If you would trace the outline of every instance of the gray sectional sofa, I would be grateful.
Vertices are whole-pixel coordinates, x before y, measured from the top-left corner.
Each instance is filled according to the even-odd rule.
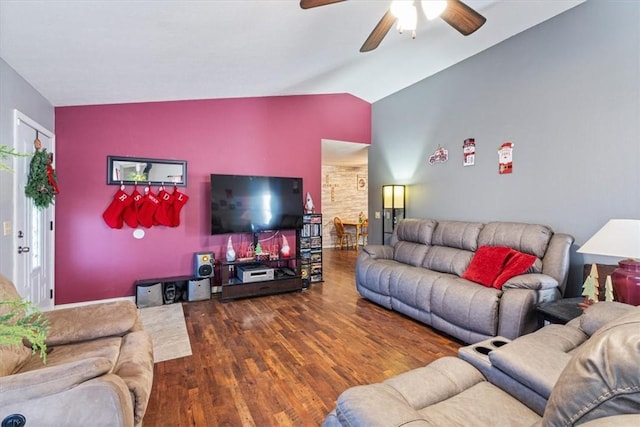
[[[537,303],[558,299],[564,293],[569,269],[569,253],[574,237],[553,232],[549,227],[542,225],[507,222],[488,222],[438,221],[430,219],[404,219],[395,229],[389,245],[366,245],[356,261],[356,287],[361,296],[385,307],[400,312],[468,343],[473,343],[498,335],[512,339],[539,328],[535,312]],[[483,246],[504,246],[536,257],[534,265],[525,273],[511,278],[500,289],[484,286],[462,278],[477,250]]]
[[[549,325],[539,330],[511,341],[501,337],[490,339],[459,349],[459,358],[443,357],[426,366],[409,371],[376,384],[353,386],[338,396],[336,408],[326,418],[323,427],[359,426],[379,427],[396,426],[571,426],[640,426],[640,307],[613,302],[600,302],[589,307],[584,314],[565,325]]]

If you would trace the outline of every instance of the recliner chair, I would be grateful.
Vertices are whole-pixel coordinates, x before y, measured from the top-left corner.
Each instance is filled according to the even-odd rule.
[[[514,340],[495,338],[460,349],[459,358],[444,357],[428,365],[391,378],[381,383],[351,387],[339,396],[336,409],[328,415],[323,426],[508,426],[566,426],[587,423],[591,425],[640,425],[640,308],[618,303],[600,302],[587,309],[583,315],[565,325],[550,325]]]
[[[12,346],[0,345],[0,423],[4,425],[47,426],[85,426],[126,427],[141,426],[153,383],[153,350],[150,336],[143,330],[135,304],[131,301],[116,301],[50,311],[41,314],[49,321],[46,364],[25,345]],[[19,300],[20,296],[11,282],[0,275],[0,301]],[[0,305],[0,318],[5,313]]]

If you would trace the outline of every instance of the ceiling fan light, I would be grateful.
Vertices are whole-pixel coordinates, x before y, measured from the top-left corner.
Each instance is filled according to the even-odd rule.
[[[417,24],[417,10],[412,0],[394,0],[391,4],[390,10],[393,15],[397,17],[398,21],[397,25],[398,31],[402,33],[404,30],[415,31]]]
[[[413,5],[413,0],[393,0],[390,5],[390,10],[393,15],[398,19],[402,18]]]
[[[422,0],[421,3],[423,11],[425,15],[428,20],[432,20],[438,17],[443,13],[447,6],[447,0]]]

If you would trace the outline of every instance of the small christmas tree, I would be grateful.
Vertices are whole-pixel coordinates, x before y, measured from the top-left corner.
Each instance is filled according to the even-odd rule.
[[[614,301],[613,289],[611,276],[607,276],[605,284],[605,301]]]
[[[596,264],[592,264],[591,270],[589,275],[586,279],[582,287],[583,291],[581,296],[585,296],[587,300],[591,300],[594,302],[598,302],[599,296],[598,288],[599,286],[598,278],[598,273],[597,269]]]

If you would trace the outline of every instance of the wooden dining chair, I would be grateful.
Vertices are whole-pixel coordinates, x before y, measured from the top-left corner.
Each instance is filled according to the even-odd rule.
[[[355,241],[353,233],[345,231],[344,226],[340,218],[336,216],[334,219],[334,225],[336,232],[336,242],[342,250],[346,245],[347,251],[349,248],[349,243],[353,244],[355,249],[355,245],[353,242]]]
[[[360,232],[359,236],[362,246],[366,246],[368,242],[368,219],[365,219],[360,227]],[[360,242],[356,242],[356,244],[360,245]]]

